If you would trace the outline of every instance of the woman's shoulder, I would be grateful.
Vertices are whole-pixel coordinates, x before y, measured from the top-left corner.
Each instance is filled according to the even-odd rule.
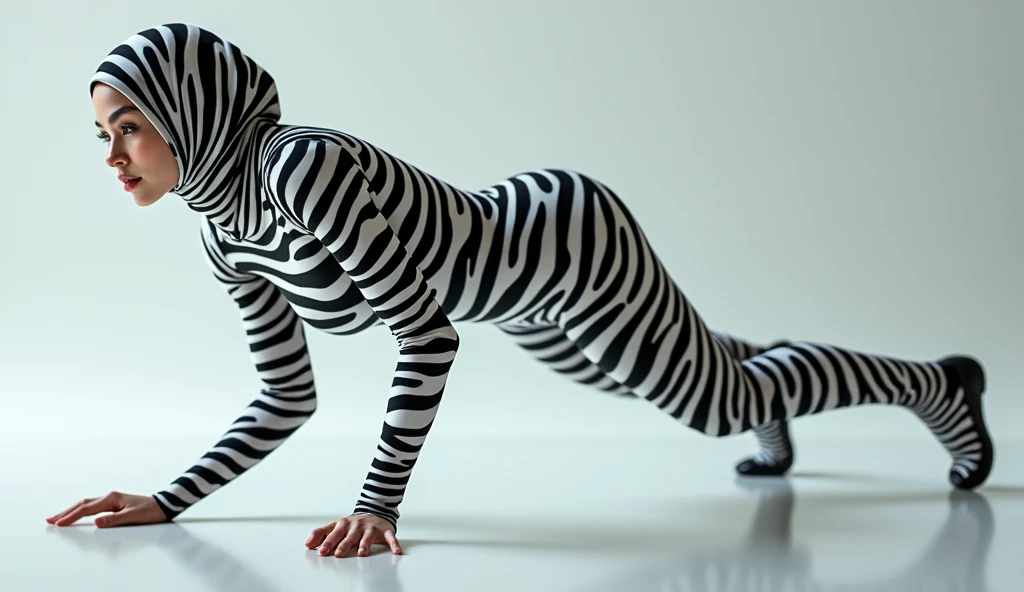
[[[267,143],[262,162],[264,184],[271,194],[279,193],[288,186],[298,191],[297,182],[319,175],[321,168],[328,165],[335,170],[339,167],[351,167],[362,169],[367,147],[360,140],[344,133],[322,128],[294,127],[276,135],[274,139]],[[277,195],[279,199],[285,196]]]
[[[333,151],[350,155],[358,162],[360,154],[365,152],[369,147],[367,142],[350,134],[335,129],[309,126],[289,125],[291,126],[278,126],[266,143],[265,162],[272,164],[289,154],[303,154],[317,150],[325,152]]]

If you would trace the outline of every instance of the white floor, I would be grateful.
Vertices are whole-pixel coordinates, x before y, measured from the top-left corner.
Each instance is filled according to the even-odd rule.
[[[98,496],[112,489],[143,494],[162,486],[206,449],[208,441],[3,440],[1,501],[3,516],[0,590],[81,590],[128,591],[199,590],[242,591],[343,590],[393,591],[530,590],[869,590],[1024,591],[1024,440],[997,442],[997,465],[990,481],[975,493],[954,493],[946,481],[947,458],[936,442],[921,437],[887,441],[798,441],[798,463],[791,478],[736,478],[731,465],[754,445],[751,438],[630,440],[536,439],[532,441],[461,439],[432,436],[410,483],[398,532],[406,553],[395,557],[381,545],[371,557],[322,558],[302,546],[311,530],[348,513],[368,465],[367,440],[303,438],[298,434],[259,466],[180,516],[176,523],[100,530],[87,518],[70,527],[50,527],[43,519],[82,497]]]

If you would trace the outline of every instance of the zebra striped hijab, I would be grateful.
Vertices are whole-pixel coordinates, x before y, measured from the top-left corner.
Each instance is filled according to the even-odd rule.
[[[96,83],[104,83],[121,92],[141,110],[168,143],[178,163],[179,179],[171,192],[180,195],[191,209],[201,213],[236,238],[247,238],[256,231],[262,214],[259,177],[257,123],[278,123],[280,113],[277,89],[272,77],[234,45],[197,26],[175,23],[148,29],[133,35],[111,51],[98,67],[90,82],[90,95]]]

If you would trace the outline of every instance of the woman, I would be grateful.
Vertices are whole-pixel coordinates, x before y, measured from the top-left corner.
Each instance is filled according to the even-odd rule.
[[[645,399],[687,426],[714,437],[754,430],[763,449],[736,467],[745,474],[782,474],[794,458],[785,421],[795,417],[865,403],[899,404],[920,416],[952,454],[951,483],[966,490],[982,484],[991,469],[993,449],[982,415],[983,369],[967,356],[920,363],[863,354],[821,344],[781,342],[767,349],[709,330],[664,269],[639,226],[615,193],[598,181],[575,171],[547,169],[522,173],[478,192],[459,190],[364,141],[336,130],[282,124],[274,79],[235,46],[198,27],[172,23],[132,35],[103,61],[89,84],[101,140],[110,143],[106,159],[139,206],[149,206],[170,191],[202,215],[202,239],[212,273],[239,307],[252,358],[263,386],[258,397],[212,449],[167,488],[149,497],[113,493],[83,501],[47,520],[61,526],[98,512],[114,512],[97,520],[99,527],[168,521],[248,469],[272,451],[313,414],[317,399],[301,321],[329,333],[352,334],[385,323],[398,342],[399,356],[378,448],[352,514],[313,531],[305,546],[340,556],[357,547],[360,556],[378,541],[401,553],[395,534],[404,490],[438,407],[460,342],[453,321],[491,322],[553,370],[601,390]]]

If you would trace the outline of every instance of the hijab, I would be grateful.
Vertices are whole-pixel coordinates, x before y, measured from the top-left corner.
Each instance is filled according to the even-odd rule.
[[[135,34],[113,49],[100,64],[90,82],[90,95],[96,83],[107,84],[122,93],[140,109],[169,145],[178,165],[179,177],[171,192],[181,196],[191,209],[202,214],[236,239],[250,238],[258,232],[263,215],[259,151],[267,132],[280,120],[279,100],[274,78],[236,46],[197,26],[179,23],[171,23],[148,29]]]

